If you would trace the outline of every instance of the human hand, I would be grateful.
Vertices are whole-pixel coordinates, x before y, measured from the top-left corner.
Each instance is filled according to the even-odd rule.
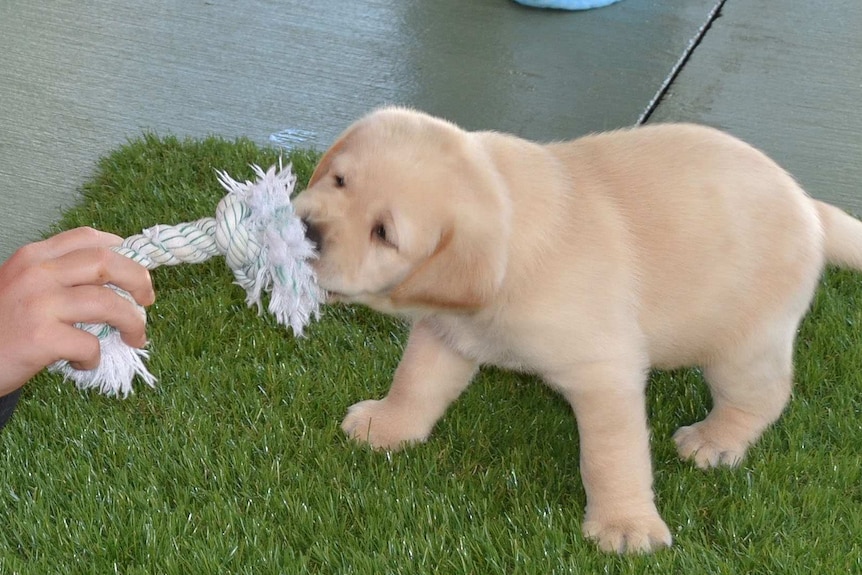
[[[77,228],[22,247],[0,267],[0,396],[15,390],[46,366],[62,359],[69,361],[76,369],[94,369],[100,362],[100,347],[98,338],[74,327],[74,323],[107,323],[118,330],[124,342],[133,347],[142,347],[146,344],[145,319],[136,306],[104,285],[110,283],[130,293],[138,305],[147,306],[154,302],[155,296],[148,269],[109,249],[122,243],[122,237],[88,228]]]

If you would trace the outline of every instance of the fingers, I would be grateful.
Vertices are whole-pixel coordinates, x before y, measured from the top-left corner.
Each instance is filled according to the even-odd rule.
[[[90,228],[80,228],[54,236],[42,243],[42,254],[60,254],[41,262],[39,275],[49,282],[56,282],[58,289],[46,298],[53,311],[52,315],[61,323],[70,326],[76,323],[105,323],[118,330],[124,342],[133,347],[143,347],[146,343],[146,321],[144,312],[104,284],[113,284],[128,292],[139,305],[148,306],[154,302],[155,295],[149,271],[132,260],[113,251],[110,247],[122,243],[122,238]],[[86,357],[92,355],[87,348],[81,348],[84,357],[79,360],[86,364]],[[80,337],[74,337],[75,342],[80,344],[86,341]],[[63,356],[70,361],[79,361],[71,356]],[[98,363],[98,352],[94,361]]]
[[[29,265],[39,262],[52,259],[77,250],[88,248],[108,248],[122,244],[123,239],[117,235],[86,227],[80,227],[60,233],[40,242],[35,242],[22,247],[19,251]]]
[[[63,232],[36,244],[41,244],[47,258],[55,258],[67,253],[81,249],[98,247],[107,248],[119,245],[123,242],[123,238],[114,234],[87,227],[81,227]]]
[[[138,263],[109,249],[90,247],[73,251],[43,263],[43,267],[55,276],[60,284],[65,287],[71,287],[87,285],[102,285],[110,283],[119,287],[128,292],[140,305],[147,306],[154,302],[155,296],[149,271]]]
[[[90,370],[98,367],[101,359],[99,338],[85,331],[69,325],[60,325],[57,330],[53,348],[56,354],[54,361],[61,359],[67,360],[74,369],[83,370]]]
[[[64,325],[71,325],[75,323],[105,323],[118,330],[124,342],[133,347],[141,348],[146,345],[146,318],[142,310],[106,286],[83,285],[67,289],[59,293],[51,304],[60,323]],[[63,357],[71,361],[78,358]]]

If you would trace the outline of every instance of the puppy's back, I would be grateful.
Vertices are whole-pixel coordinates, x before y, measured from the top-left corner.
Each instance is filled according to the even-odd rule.
[[[701,361],[701,357],[677,357],[681,348],[690,347],[694,356],[706,353],[719,341],[744,338],[745,326],[764,314],[780,314],[774,306],[793,298],[792,292],[807,293],[822,269],[822,230],[812,201],[785,171],[760,151],[731,136],[711,128],[686,124],[666,124],[592,135],[567,143],[548,146],[567,168],[573,196],[598,195],[614,205],[624,226],[637,276],[642,325],[654,343],[652,354],[655,365],[666,367]],[[681,346],[683,339],[696,345]]]

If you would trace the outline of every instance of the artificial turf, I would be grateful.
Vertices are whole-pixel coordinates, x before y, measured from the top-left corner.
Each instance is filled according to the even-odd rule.
[[[427,443],[390,455],[348,442],[337,427],[349,404],[386,393],[406,336],[405,324],[362,308],[332,306],[301,340],[250,308],[221,260],[153,271],[158,300],[149,310],[150,370],[160,379],[156,390],[142,386],[127,400],[105,398],[44,373],[28,384],[16,415],[0,435],[0,573],[256,573],[783,573],[862,573],[862,289],[859,274],[829,270],[798,338],[796,394],[782,419],[766,433],[739,468],[702,472],[677,459],[670,436],[676,427],[704,417],[710,402],[699,374],[693,369],[652,375],[648,393],[658,505],[675,538],[674,547],[649,556],[619,557],[602,554],[579,534],[585,498],[579,476],[577,434],[569,406],[532,377],[487,368],[448,413]],[[213,170],[225,169],[237,179],[252,178],[248,163],[270,166],[280,153],[242,140],[183,140],[146,134],[102,159],[78,206],[67,212],[54,231],[86,224],[126,236],[158,223],[177,223],[211,215],[222,193]],[[312,151],[289,154],[302,188],[318,156]]]

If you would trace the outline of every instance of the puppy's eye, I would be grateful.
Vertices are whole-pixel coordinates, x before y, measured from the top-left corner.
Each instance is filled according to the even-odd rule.
[[[386,228],[383,224],[379,224],[374,227],[373,232],[373,236],[377,239],[381,241],[386,243],[390,243],[387,234]]]
[[[335,183],[336,187],[341,188],[345,186],[345,179],[343,176],[339,175],[335,175],[334,178]]]

